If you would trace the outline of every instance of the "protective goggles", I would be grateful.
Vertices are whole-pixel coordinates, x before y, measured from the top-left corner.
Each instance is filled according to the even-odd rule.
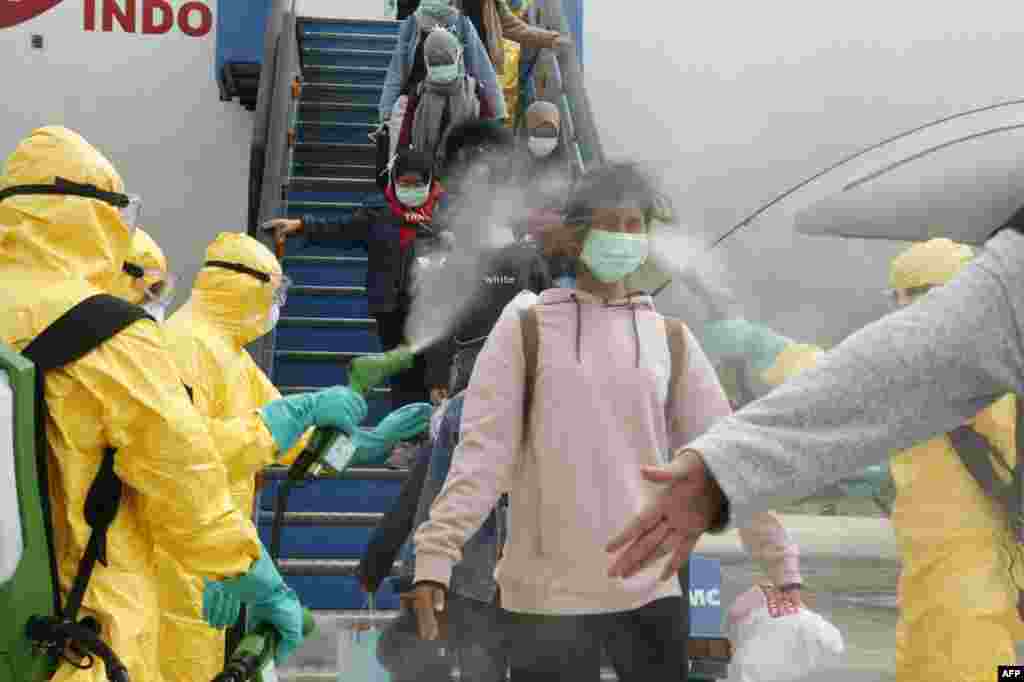
[[[37,195],[74,196],[102,201],[119,209],[122,221],[133,232],[138,224],[141,208],[141,200],[139,196],[107,191],[100,189],[94,185],[78,183],[57,177],[52,185],[44,184],[16,185],[0,190],[0,201],[14,196]]]
[[[224,261],[206,261],[203,267],[215,267],[251,276],[265,283],[271,284],[274,288],[272,301],[276,305],[283,307],[286,303],[288,290],[292,284],[292,280],[285,274],[270,274],[241,264]]]
[[[925,286],[914,287],[903,289],[886,289],[885,294],[893,304],[899,304],[901,297],[901,293],[905,295],[909,300],[913,301],[924,295],[935,287],[931,285],[923,285]]]
[[[125,262],[122,267],[123,271],[130,276],[144,283],[145,301],[149,303],[167,303],[173,296],[177,278],[172,274],[164,272],[158,269],[146,269],[136,264],[129,262]]]

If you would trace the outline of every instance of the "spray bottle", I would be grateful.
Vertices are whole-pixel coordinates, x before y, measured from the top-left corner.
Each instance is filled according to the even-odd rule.
[[[343,471],[354,456],[356,449],[350,437],[341,430],[320,427],[313,435],[309,444],[289,468],[287,478],[278,490],[275,500],[269,554],[276,561],[280,554],[281,531],[291,489],[304,480],[311,473],[314,477],[326,474],[334,474]],[[385,382],[388,378],[410,368],[415,358],[415,352],[410,347],[399,347],[382,354],[361,356],[353,360],[349,366],[349,387],[364,397],[368,396],[371,390]]]
[[[337,473],[343,471],[355,453],[356,448],[348,435],[338,429],[317,429],[307,450],[308,457],[300,456],[289,470],[289,478],[304,478],[308,472],[315,475]],[[349,366],[349,388],[367,398],[372,389],[382,384],[389,378],[412,367],[415,355],[412,349],[402,346],[382,354],[361,356],[353,360]]]

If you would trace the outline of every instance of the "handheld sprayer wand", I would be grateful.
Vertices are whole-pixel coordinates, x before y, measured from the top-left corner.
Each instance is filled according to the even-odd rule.
[[[318,475],[325,469],[336,472],[342,471],[355,453],[355,448],[347,434],[337,429],[318,429],[313,435],[307,447],[289,468],[287,478],[280,487],[276,496],[269,551],[271,557],[276,561],[279,556],[282,523],[291,489],[306,479],[308,474]],[[405,345],[381,354],[360,356],[351,361],[348,368],[349,388],[366,398],[375,387],[382,384],[389,378],[411,367],[415,358],[415,352]]]
[[[235,649],[222,672],[215,677],[212,682],[254,682],[263,678],[257,677],[274,657],[281,637],[276,629],[268,623],[261,623],[258,627],[246,635]],[[307,639],[317,631],[315,621],[309,609],[303,609],[303,635]]]

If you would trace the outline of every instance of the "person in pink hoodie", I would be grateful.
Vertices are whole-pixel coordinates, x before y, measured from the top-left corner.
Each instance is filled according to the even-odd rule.
[[[453,565],[460,561],[462,545],[477,531],[503,492],[509,494],[509,536],[495,573],[510,644],[512,682],[600,679],[601,647],[606,648],[622,682],[676,682],[687,677],[687,604],[678,580],[660,581],[668,557],[628,579],[609,578],[605,543],[654,496],[657,487],[641,478],[641,466],[666,464],[676,452],[732,410],[711,365],[688,328],[680,327],[686,360],[673,367],[667,321],[655,309],[649,295],[629,291],[628,281],[649,256],[649,228],[664,200],[652,179],[632,164],[613,164],[590,172],[580,180],[568,202],[566,222],[576,263],[576,287],[521,294],[506,307],[478,357],[465,399],[460,442],[443,489],[415,536],[417,558],[413,594],[421,638],[442,638],[444,603]],[[797,551],[774,516],[765,514],[743,531],[744,543],[762,562],[776,585],[799,583]],[[535,309],[537,338],[535,375],[528,381],[521,310],[532,305]]]

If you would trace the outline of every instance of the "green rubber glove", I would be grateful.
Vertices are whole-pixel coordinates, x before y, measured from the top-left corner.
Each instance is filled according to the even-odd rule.
[[[415,437],[428,429],[433,406],[428,403],[414,403],[402,407],[388,415],[372,430],[357,429],[352,435],[353,444],[358,450],[351,464],[359,466],[377,465],[387,460],[395,443]]]
[[[321,391],[291,395],[269,403],[261,411],[261,416],[281,453],[288,452],[307,429],[313,426],[335,428],[351,433],[366,416],[368,409],[365,399],[358,393],[344,386],[335,386]]]
[[[203,596],[203,614],[206,621],[214,628],[223,629],[230,627],[237,622],[240,614],[241,602],[226,590],[222,582],[213,582],[207,581]]]
[[[701,347],[715,366],[730,357],[741,357],[748,361],[755,372],[762,372],[772,367],[780,353],[794,342],[776,333],[768,327],[750,322],[742,317],[716,321],[706,324],[700,337]]]
[[[252,565],[249,571],[238,578],[208,583],[204,591],[204,618],[213,626],[215,618],[214,608],[217,598],[214,593],[221,591],[247,605],[250,630],[266,621],[282,635],[274,662],[281,665],[303,642],[303,608],[293,590],[286,585],[266,551],[263,547],[261,555]]]

